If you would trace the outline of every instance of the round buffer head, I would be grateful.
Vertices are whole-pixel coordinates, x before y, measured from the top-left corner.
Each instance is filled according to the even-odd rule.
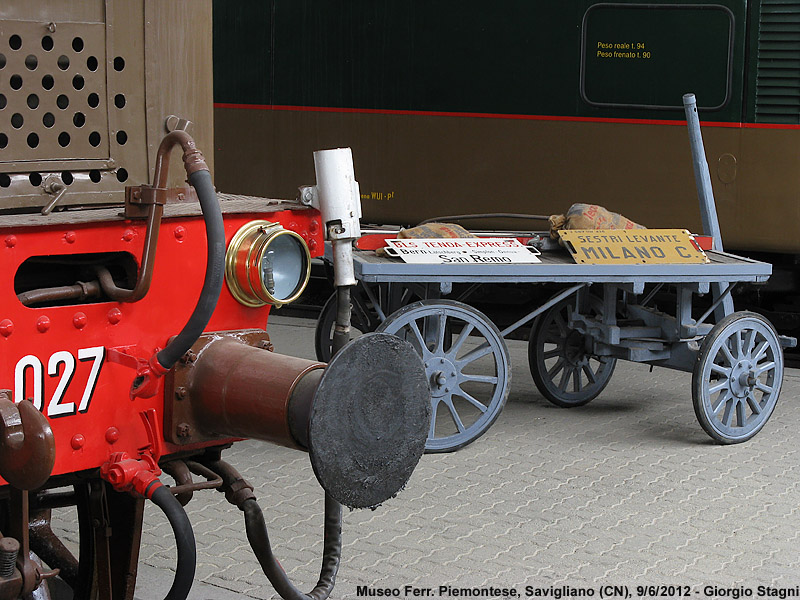
[[[394,336],[381,333],[369,333],[350,342],[335,355],[325,370],[315,395],[309,423],[309,449],[312,466],[321,486],[338,502],[351,508],[373,508],[397,494],[406,484],[424,451],[431,417],[430,391],[422,361],[412,345]]]

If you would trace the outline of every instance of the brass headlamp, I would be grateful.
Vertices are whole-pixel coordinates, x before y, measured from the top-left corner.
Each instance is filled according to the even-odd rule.
[[[234,235],[227,249],[226,258],[225,280],[232,295],[242,304],[249,307],[258,307],[270,304],[278,307],[296,300],[304,290],[310,278],[310,252],[303,238],[296,232],[284,229],[280,224],[257,219],[245,225]]]

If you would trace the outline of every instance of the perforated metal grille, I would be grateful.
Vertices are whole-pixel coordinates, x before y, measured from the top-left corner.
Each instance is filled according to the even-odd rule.
[[[104,23],[60,23],[52,33],[39,22],[0,20],[0,163],[28,161],[62,161],[66,159],[107,159],[109,155],[109,136],[106,82],[106,44]],[[125,105],[123,95],[119,102]]]

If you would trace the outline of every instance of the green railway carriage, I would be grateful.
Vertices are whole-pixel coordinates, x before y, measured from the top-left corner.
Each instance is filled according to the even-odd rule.
[[[800,244],[800,0],[738,0],[623,2],[584,0],[427,1],[411,0],[281,0],[214,3],[215,131],[220,186],[242,193],[280,196],[293,195],[296,181],[314,181],[309,151],[322,147],[352,146],[366,222],[412,224],[431,216],[477,212],[559,213],[575,202],[598,203],[647,226],[701,229],[681,99],[688,91],[697,95],[725,248],[762,254],[775,263],[774,291],[798,290],[794,267]]]

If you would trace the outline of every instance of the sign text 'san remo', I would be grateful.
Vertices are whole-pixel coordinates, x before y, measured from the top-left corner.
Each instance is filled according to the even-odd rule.
[[[445,238],[443,239],[387,239],[386,255],[399,258],[408,263],[441,264],[528,264],[540,262],[535,249],[524,245],[515,238]]]

